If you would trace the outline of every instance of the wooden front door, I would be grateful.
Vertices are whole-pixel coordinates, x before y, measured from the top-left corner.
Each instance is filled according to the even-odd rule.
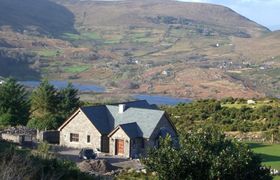
[[[124,140],[118,139],[116,139],[115,146],[115,155],[123,155],[124,153]]]

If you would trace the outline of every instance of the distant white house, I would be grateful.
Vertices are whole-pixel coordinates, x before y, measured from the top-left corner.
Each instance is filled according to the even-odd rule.
[[[163,70],[161,74],[166,76],[170,76],[172,73],[172,71],[170,70],[164,70],[164,72]]]
[[[1,80],[0,81],[0,85],[4,84],[5,81]]]
[[[248,105],[252,104],[256,104],[257,103],[253,100],[247,100],[247,104],[250,104]]]

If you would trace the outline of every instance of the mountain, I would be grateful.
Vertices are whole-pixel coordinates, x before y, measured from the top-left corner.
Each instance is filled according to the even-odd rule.
[[[268,29],[240,15],[228,8],[222,6],[202,3],[189,3],[173,1],[150,1],[113,1],[108,2],[96,1],[60,1],[76,15],[77,23],[81,23],[88,27],[95,26],[154,26],[156,27],[160,24],[168,25],[172,24],[189,26],[194,24],[209,27],[210,29],[219,30],[224,33],[228,33],[250,35],[258,35],[259,33],[268,32]]]
[[[0,26],[10,26],[14,30],[18,32],[28,31],[38,31],[39,33],[54,36],[56,36],[67,31],[72,32],[76,32],[74,28],[74,15],[68,10],[64,7],[53,2],[46,0],[0,0]]]
[[[7,60],[14,52],[25,52],[20,54],[27,59],[29,76],[35,79],[39,77],[34,71],[51,79],[69,79],[80,82],[93,83],[106,86],[112,94],[153,93],[192,98],[219,98],[231,96],[236,97],[259,97],[267,95],[279,95],[279,86],[280,49],[278,32],[272,32],[267,28],[256,23],[223,6],[201,3],[190,3],[165,0],[123,1],[115,1],[39,0],[38,3],[47,3],[49,8],[43,9],[43,5],[34,5],[38,2],[34,0],[20,0],[25,3],[17,6],[19,12],[13,15],[1,10],[17,7],[7,3],[16,1],[0,0],[0,12],[9,15],[0,21],[0,44]],[[0,76],[7,76],[0,72]]]

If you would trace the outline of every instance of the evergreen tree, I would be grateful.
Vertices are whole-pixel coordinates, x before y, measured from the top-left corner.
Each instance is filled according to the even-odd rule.
[[[36,128],[41,130],[46,129],[56,129],[61,122],[62,121],[59,115],[59,97],[58,92],[55,87],[48,82],[48,80],[43,80],[39,86],[33,91],[31,98],[31,107],[32,113],[31,118],[28,123],[28,127]]]
[[[80,101],[78,95],[78,90],[74,88],[74,86],[70,83],[68,83],[67,87],[63,89],[59,92],[60,100],[60,104],[59,108],[61,115],[63,118],[67,118],[70,114],[80,106]]]
[[[32,94],[31,100],[32,118],[28,123],[28,126],[31,127],[43,130],[44,129],[57,129],[63,122],[75,109],[79,107],[80,103],[78,96],[78,90],[74,89],[73,85],[70,82],[67,87],[59,91],[45,79],[39,86]]]
[[[54,86],[49,83],[48,80],[43,80],[39,86],[33,91],[31,98],[31,103],[32,117],[38,117],[40,118],[45,116],[45,115],[53,113],[54,114],[58,112],[58,93]]]
[[[19,125],[26,125],[27,122],[29,117],[30,104],[28,98],[28,94],[24,87],[21,84],[17,83],[15,79],[10,78],[6,80],[4,84],[0,85],[0,125],[12,125],[10,126]]]

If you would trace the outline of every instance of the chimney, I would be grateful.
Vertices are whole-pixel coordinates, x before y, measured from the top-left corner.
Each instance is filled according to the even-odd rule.
[[[125,110],[125,104],[119,104],[119,114],[122,114]]]

